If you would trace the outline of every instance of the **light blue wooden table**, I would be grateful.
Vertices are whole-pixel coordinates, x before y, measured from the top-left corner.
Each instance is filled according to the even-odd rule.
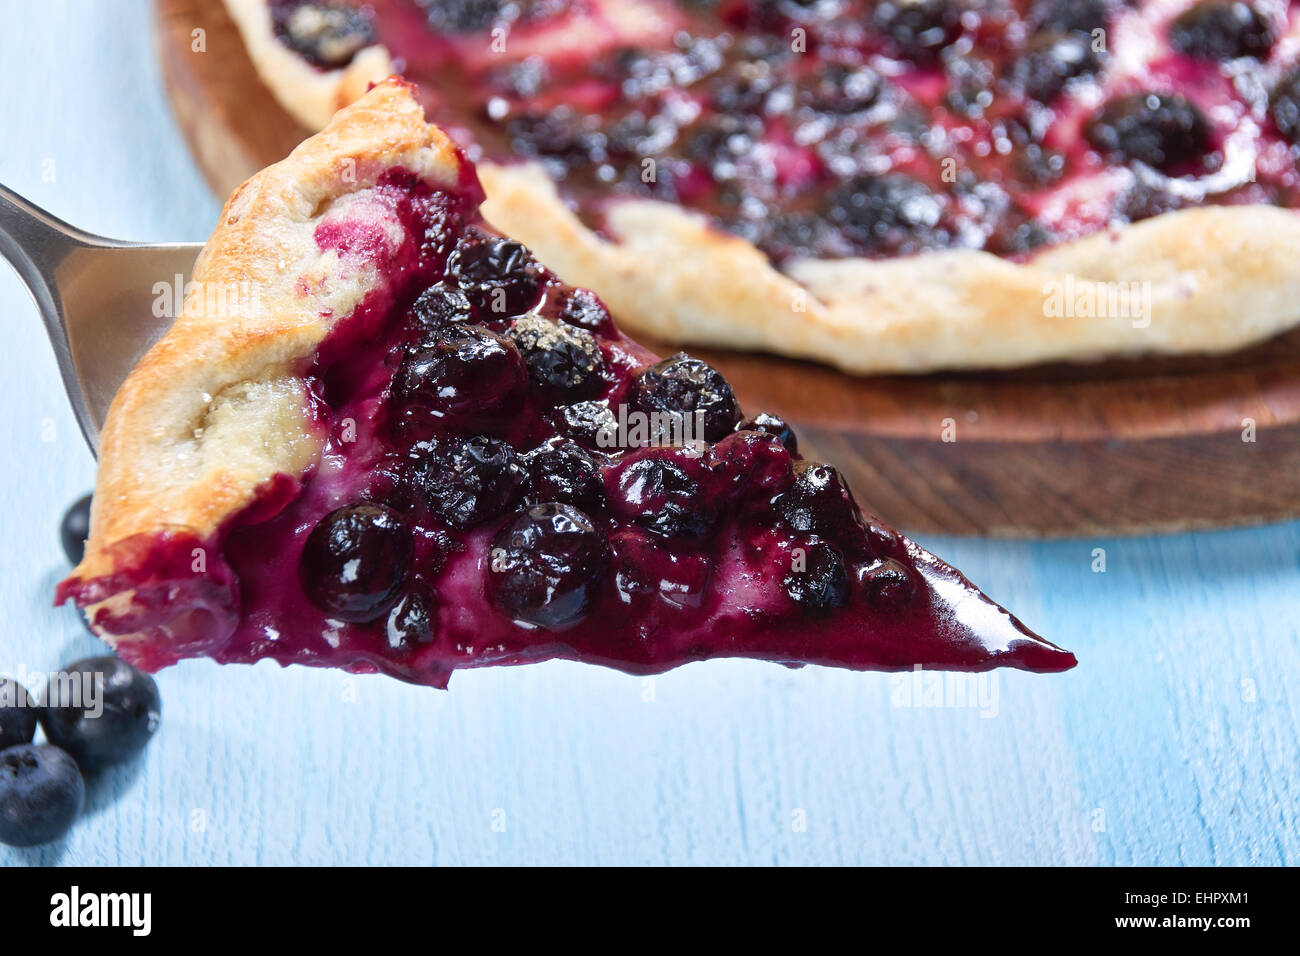
[[[1053,678],[1006,672],[984,686],[985,707],[902,707],[896,678],[740,662],[700,663],[648,682],[607,671],[564,663],[457,675],[449,694],[331,672],[191,663],[161,673],[164,725],[142,761],[95,782],[87,815],[62,845],[22,852],[0,847],[0,863],[140,864],[367,863],[543,863],[1276,864],[1300,861],[1300,524],[1172,537],[1027,543],[926,539],[1033,627],[1079,655],[1079,669]],[[185,152],[161,90],[146,2],[44,2],[13,10],[0,36],[0,180],[83,228],[133,240],[204,239],[219,209]],[[10,271],[0,268],[4,339],[0,394],[0,506],[0,671],[29,677],[101,648],[68,608],[50,608],[50,594],[66,567],[55,532],[64,507],[92,486],[94,467],[67,407],[35,309]],[[1097,547],[1106,549],[1106,573],[1091,570]]]

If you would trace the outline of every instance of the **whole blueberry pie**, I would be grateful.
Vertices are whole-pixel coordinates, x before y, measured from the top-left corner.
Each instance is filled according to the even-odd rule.
[[[395,79],[382,82],[287,157],[236,190],[196,264],[192,292],[172,330],[143,358],[115,399],[102,435],[100,468],[85,556],[57,593],[85,607],[92,624],[128,661],[151,670],[191,656],[340,667],[444,687],[454,669],[570,658],[648,674],[709,657],[742,657],[863,669],[1012,667],[1054,672],[1074,666],[1074,657],[1033,634],[949,566],[860,509],[836,468],[800,457],[794,431],[778,417],[743,409],[726,380],[707,364],[683,354],[660,359],[620,334],[598,296],[560,281],[522,244],[488,227],[477,213],[482,194],[473,166],[440,129],[428,125],[408,85]],[[229,290],[216,309],[209,289]]]
[[[280,100],[313,130],[372,81],[398,71],[417,83],[425,112],[479,163],[489,221],[525,242],[565,280],[597,291],[635,335],[814,358],[858,373],[997,366],[1153,352],[1221,352],[1266,338],[1300,320],[1300,169],[1300,28],[1293,4],[1270,0],[226,0],[259,72]]]

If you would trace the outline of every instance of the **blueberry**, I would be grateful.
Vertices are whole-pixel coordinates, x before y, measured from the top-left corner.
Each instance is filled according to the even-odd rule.
[[[541,291],[542,275],[540,267],[527,248],[517,241],[486,235],[472,228],[466,232],[448,264],[448,274],[454,276],[459,288],[467,295],[482,317],[508,318],[527,312],[537,301]]]
[[[869,67],[830,63],[802,82],[796,94],[796,98],[799,104],[817,113],[836,115],[846,115],[866,110],[878,101],[883,88],[883,83],[878,73]]]
[[[1078,77],[1095,73],[1099,68],[1099,61],[1088,37],[1079,33],[1050,31],[1036,34],[1031,40],[1022,56],[1015,60],[1010,71],[1010,82],[1023,90],[1028,98],[1044,104],[1051,102],[1064,88],[1068,82]]]
[[[953,0],[882,0],[874,6],[874,21],[876,26],[889,37],[897,51],[904,57],[917,62],[926,62],[931,60],[958,36],[961,30],[961,5]]]
[[[585,513],[567,504],[543,504],[534,506],[496,535],[490,558],[489,589],[494,604],[517,622],[551,630],[560,630],[578,623],[588,614],[597,599],[609,568],[608,542]]]
[[[129,760],[141,751],[151,738],[160,723],[161,703],[157,686],[153,678],[116,657],[109,655],[77,661],[51,677],[41,702],[40,723],[49,742],[66,751],[84,771],[94,770]]]
[[[735,427],[735,431],[759,431],[776,437],[792,455],[796,455],[798,451],[797,438],[792,428],[781,417],[764,412],[738,423]]]
[[[606,137],[596,126],[597,118],[581,115],[570,106],[564,105],[545,113],[529,112],[513,116],[506,122],[505,133],[514,151],[520,155],[550,157],[570,168],[603,160],[606,148]]]
[[[37,710],[33,700],[25,687],[11,678],[0,676],[0,749],[30,742],[33,738],[37,723]]]
[[[271,6],[274,32],[279,40],[314,65],[326,69],[337,69],[347,66],[361,49],[377,42],[371,19],[363,12],[343,2],[290,2]]]
[[[986,242],[985,249],[999,255],[1016,255],[1037,249],[1052,242],[1054,237],[1050,229],[1036,220],[1024,217],[1024,213],[1016,213],[1000,224]]]
[[[436,31],[457,34],[484,31],[493,25],[503,14],[507,5],[506,0],[421,0],[421,5],[425,8],[428,25]]]
[[[436,598],[424,588],[413,588],[392,608],[387,618],[385,631],[388,645],[392,650],[408,652],[433,641],[435,635],[437,604]]]
[[[795,481],[788,490],[774,499],[774,508],[789,528],[800,533],[815,534],[842,544],[860,524],[857,507],[850,491],[838,470],[832,465],[811,461],[799,461],[794,466]]]
[[[597,391],[603,383],[604,360],[600,348],[592,334],[584,329],[556,323],[542,317],[526,316],[516,320],[509,334],[522,356],[534,385],[552,394],[560,394],[575,398]]]
[[[689,457],[682,449],[655,449],[624,460],[618,467],[614,480],[616,491],[612,494],[611,507],[619,517],[666,538],[701,538],[709,532],[716,517],[697,477],[701,467],[699,459]]]
[[[849,240],[869,251],[898,254],[916,251],[941,241],[943,233],[940,223],[943,211],[941,201],[925,185],[901,173],[886,173],[882,175],[861,174],[845,181],[828,193],[825,201],[827,214]]]
[[[1139,161],[1158,169],[1166,169],[1200,157],[1208,151],[1210,138],[1208,125],[1200,112],[1191,102],[1176,94],[1134,93],[1113,100],[1087,124],[1086,137],[1103,154],[1125,160]]]
[[[524,471],[512,447],[503,441],[485,436],[476,436],[459,443],[453,439],[418,443],[412,450],[413,465],[412,480],[430,510],[453,527],[466,529],[505,511],[518,498],[525,480]]]
[[[942,52],[948,88],[945,101],[950,108],[971,117],[980,117],[993,101],[993,90],[996,73],[994,64],[986,58],[961,51],[954,46]]]
[[[392,394],[401,407],[425,409],[437,417],[464,417],[491,410],[499,405],[508,396],[526,386],[527,372],[523,358],[511,339],[478,326],[452,326],[439,331],[430,344],[419,346],[408,351],[393,379]]]
[[[17,847],[35,846],[58,840],[66,833],[81,811],[85,797],[84,781],[73,758],[56,746],[23,744],[0,751],[0,842]]]
[[[87,494],[71,505],[63,517],[60,527],[60,537],[63,549],[70,564],[75,565],[80,563],[84,555],[85,543],[89,534],[90,512],[93,495]]]
[[[901,609],[913,599],[918,588],[916,574],[904,564],[892,558],[887,558],[863,569],[859,576],[865,594],[872,605],[884,609]]]
[[[1182,208],[1185,204],[1182,198],[1166,190],[1151,186],[1138,181],[1124,191],[1116,200],[1112,212],[1114,218],[1121,221],[1136,222]]]
[[[848,602],[849,581],[842,554],[838,548],[817,538],[811,538],[796,545],[791,552],[791,567],[782,577],[782,584],[790,598],[807,611],[823,611],[841,607]]]
[[[1096,30],[1106,28],[1111,12],[1112,0],[1036,0],[1032,6],[1029,19],[1035,30],[1076,31],[1090,34]]]
[[[730,432],[742,414],[733,391],[722,375],[705,362],[688,356],[683,353],[661,361],[641,371],[633,383],[629,404],[636,410],[646,415],[663,415],[684,416],[684,428],[693,430],[696,414],[702,414],[704,435],[690,435],[693,440],[717,441]]]
[[[1296,69],[1284,76],[1273,90],[1270,99],[1269,112],[1279,132],[1289,141],[1294,144],[1300,144],[1300,69]]]
[[[716,492],[730,491],[734,495],[749,498],[761,498],[765,505],[775,494],[787,489],[793,480],[791,454],[776,435],[754,430],[738,430],[709,448],[706,459],[709,472],[722,480],[715,487]]]
[[[463,291],[438,284],[427,289],[416,299],[411,308],[411,314],[418,326],[427,331],[435,331],[452,324],[472,321],[472,306]]]
[[[565,295],[561,302],[558,317],[564,323],[584,329],[595,334],[610,335],[613,330],[612,318],[595,294],[585,289],[574,289]]]
[[[300,560],[300,581],[311,602],[335,619],[357,623],[368,622],[385,614],[398,599],[408,578],[413,550],[411,529],[398,513],[382,504],[364,503],[337,509],[320,519],[306,540]]]
[[[618,420],[605,402],[585,401],[558,408],[558,428],[565,435],[589,449],[614,449],[619,442]]]
[[[1227,60],[1242,57],[1266,58],[1276,38],[1269,21],[1250,5],[1239,0],[1203,0],[1176,17],[1169,27],[1169,40],[1174,49],[1190,57],[1211,60]]]
[[[528,504],[561,503],[573,505],[591,514],[604,508],[605,494],[600,467],[596,460],[574,441],[554,441],[536,448],[522,457],[527,476],[527,485],[523,500]]]

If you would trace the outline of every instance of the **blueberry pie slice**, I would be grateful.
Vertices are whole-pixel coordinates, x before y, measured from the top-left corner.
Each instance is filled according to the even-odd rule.
[[[800,458],[791,428],[773,415],[746,416],[727,382],[707,364],[682,354],[661,360],[621,334],[597,296],[559,281],[523,245],[488,228],[477,213],[482,194],[472,165],[424,115],[405,82],[388,79],[338,115],[326,129],[234,192],[195,267],[193,290],[177,323],[130,375],[108,415],[86,556],[57,592],[86,608],[93,625],[128,661],[151,670],[200,654],[224,662],[279,661],[381,673],[442,687],[456,668],[565,658],[651,674],[697,659],[736,656],[864,669],[1013,667],[1054,672],[1074,666],[1074,656],[1036,637],[949,566],[859,509],[835,468]]]
[[[260,74],[282,103],[314,130],[370,80],[398,71],[418,83],[425,112],[479,163],[488,220],[525,243],[565,280],[598,292],[632,334],[818,359],[855,372],[912,372],[945,367],[987,367],[1154,352],[1222,352],[1274,335],[1300,321],[1300,166],[1300,26],[1295,5],[1265,0],[225,0]]]

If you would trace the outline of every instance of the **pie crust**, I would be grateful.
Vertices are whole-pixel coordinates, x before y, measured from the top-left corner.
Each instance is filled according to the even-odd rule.
[[[583,224],[563,202],[547,172],[537,163],[503,165],[480,161],[478,171],[488,197],[482,212],[498,228],[519,238],[567,282],[598,291],[631,334],[679,343],[764,351],[828,363],[852,373],[917,373],[941,369],[1005,367],[1156,353],[1223,353],[1269,338],[1300,322],[1300,276],[1292,267],[1300,253],[1300,214],[1273,206],[1230,206],[1183,209],[1050,247],[1026,261],[1014,261],[981,251],[954,249],[883,260],[854,258],[793,260],[780,272],[750,242],[712,228],[701,215],[659,200],[620,200],[609,209],[606,239]],[[365,47],[345,70],[317,70],[275,40],[266,0],[225,0],[260,75],[280,102],[312,130],[326,125],[333,110],[391,71],[392,61],[383,46]],[[1129,295],[1128,305],[1097,316],[1118,295]]]

